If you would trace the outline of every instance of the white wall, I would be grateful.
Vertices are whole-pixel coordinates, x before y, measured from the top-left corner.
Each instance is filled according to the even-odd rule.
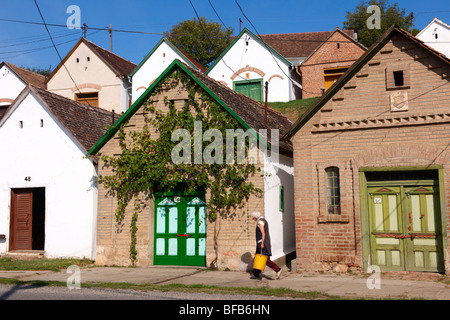
[[[25,83],[19,78],[16,75],[8,66],[4,65],[0,70],[0,99],[5,99],[15,100],[25,87]],[[5,102],[0,101],[0,106],[6,106],[11,104],[11,102],[3,101]]]
[[[83,159],[84,152],[75,142],[66,131],[37,99],[29,93],[23,101],[0,128],[0,149],[2,155],[0,161],[0,234],[6,234],[6,242],[0,243],[0,254],[9,250],[9,236],[11,193],[11,188],[30,188],[45,187],[45,252],[47,257],[52,258],[58,257],[95,258],[95,248],[97,187],[95,183],[96,172],[91,160]],[[32,177],[30,182],[24,181],[25,177]],[[23,121],[23,130],[19,126],[19,121]],[[45,126],[40,127],[41,118]]]
[[[134,103],[145,91],[170,65],[175,59],[177,59],[187,64],[191,63],[184,57],[177,52],[163,40],[158,47],[153,49],[154,51],[151,55],[140,68],[132,77],[132,102]]]
[[[295,237],[294,192],[294,176],[293,159],[283,155],[279,155],[279,161],[277,162],[265,155],[264,167],[265,173],[265,217],[269,224],[272,248],[272,261],[296,250]],[[280,186],[284,186],[284,212],[280,212],[280,199],[279,194]],[[268,155],[271,155],[269,150]]]
[[[47,83],[47,90],[72,100],[75,100],[75,94],[80,92],[85,93],[91,93],[98,92],[99,96],[99,107],[110,111],[114,110],[118,113],[127,109],[127,104],[123,105],[124,101],[121,97],[122,85],[121,81],[111,69],[85,44],[81,43],[72,54],[65,62],[65,65],[70,72],[70,77],[64,66],[60,68]],[[74,80],[77,85],[75,87]]]
[[[436,21],[433,22],[425,28],[422,32],[417,35],[417,38],[425,42],[425,44],[440,52],[444,54],[450,58],[450,28]],[[436,40],[436,33],[439,36]]]
[[[235,43],[215,66],[208,72],[208,76],[223,83],[231,89],[233,89],[233,82],[238,81],[259,79],[263,78],[263,85],[269,80],[269,87],[268,102],[286,102],[295,99],[291,94],[290,72],[288,64],[272,53],[267,48],[248,33],[243,33],[240,39]],[[233,75],[241,69],[247,67],[252,68],[256,68],[264,72],[264,77],[257,73],[252,71],[244,71],[237,76],[234,80],[231,79]],[[279,75],[271,79],[273,75]],[[283,78],[281,80],[278,76]]]

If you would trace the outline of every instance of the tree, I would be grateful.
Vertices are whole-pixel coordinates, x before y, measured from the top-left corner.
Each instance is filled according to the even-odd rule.
[[[50,65],[47,69],[38,67],[22,67],[25,69],[44,76],[46,77],[49,77],[51,75],[52,71],[52,69]]]
[[[351,12],[348,11],[346,15],[346,21],[343,22],[343,29],[353,30],[357,33],[360,42],[367,47],[369,47],[373,44],[394,24],[406,30],[411,30],[411,25],[414,26],[414,18],[412,14],[407,14],[405,9],[399,7],[397,3],[390,5],[388,0],[371,0],[367,2],[362,0],[358,6]],[[378,26],[375,26],[377,12],[369,10],[367,9],[373,5],[378,6],[380,10],[380,18]],[[413,28],[413,35],[417,34],[419,30]]]
[[[169,32],[165,32],[164,35],[178,48],[204,66],[209,66],[214,60],[218,58],[231,42],[231,37],[233,30],[231,27],[225,28],[219,23],[211,21],[207,22],[205,17],[203,17],[199,20],[195,19],[191,20],[186,20],[173,26]]]

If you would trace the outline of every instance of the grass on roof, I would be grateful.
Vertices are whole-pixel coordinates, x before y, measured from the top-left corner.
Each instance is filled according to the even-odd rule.
[[[318,98],[317,96],[313,98],[303,99],[299,100],[295,100],[287,102],[274,102],[268,103],[269,107],[280,112],[293,122],[294,122],[314,103]]]

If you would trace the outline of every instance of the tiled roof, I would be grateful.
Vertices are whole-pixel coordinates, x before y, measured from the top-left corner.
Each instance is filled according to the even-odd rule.
[[[281,55],[286,58],[307,57],[311,55],[317,47],[318,47],[335,31],[314,32],[279,34],[273,34],[261,35],[261,39]],[[344,33],[353,38],[354,30],[343,30]]]
[[[123,58],[119,56],[114,53],[107,50],[84,38],[80,39],[105,62],[117,75],[122,76],[129,76],[133,72],[137,65],[134,63]]]
[[[258,102],[223,85],[212,78],[190,67],[185,65],[194,76],[200,81],[210,90],[234,112],[248,125],[257,132],[261,129],[265,129],[265,105]],[[288,131],[292,123],[288,118],[281,113],[267,106],[267,117],[268,141],[271,142],[270,129],[278,129],[280,140]],[[292,151],[292,144],[288,141],[280,141],[280,147],[288,151]]]
[[[4,65],[5,64],[9,67],[20,77],[28,84],[32,85],[39,88],[45,89],[47,87],[46,86],[45,82],[47,78],[44,76],[26,69],[17,66],[8,62],[4,62]]]
[[[52,113],[59,121],[83,147],[87,153],[104,134],[113,123],[113,113],[100,108],[87,105],[68,99],[39,88],[30,86],[31,90],[37,94],[46,104]],[[121,115],[114,114],[114,119],[117,120]]]
[[[151,86],[127,111],[89,152],[89,154],[96,154],[114,135],[119,129],[121,125],[127,121],[138,111],[148,98],[165,78],[174,72],[178,69],[187,74],[210,94],[220,104],[245,127],[253,129],[256,133],[265,128],[265,106],[260,103],[230,89],[210,77],[178,60],[174,60],[170,66],[164,71],[158,81],[155,81]],[[267,142],[271,143],[271,129],[279,129],[279,142],[280,152],[291,156],[293,151],[292,143],[288,140],[282,140],[282,138],[288,131],[292,123],[289,119],[279,112],[267,107],[267,126],[268,132]]]

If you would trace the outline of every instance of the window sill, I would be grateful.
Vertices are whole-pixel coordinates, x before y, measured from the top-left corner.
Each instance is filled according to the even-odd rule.
[[[387,87],[386,90],[388,91],[401,90],[406,89],[410,89],[410,86],[408,85],[405,85],[401,86],[397,86]]]
[[[350,219],[348,217],[340,215],[319,215],[318,218],[318,222],[319,224],[324,223],[349,223],[350,221]]]

